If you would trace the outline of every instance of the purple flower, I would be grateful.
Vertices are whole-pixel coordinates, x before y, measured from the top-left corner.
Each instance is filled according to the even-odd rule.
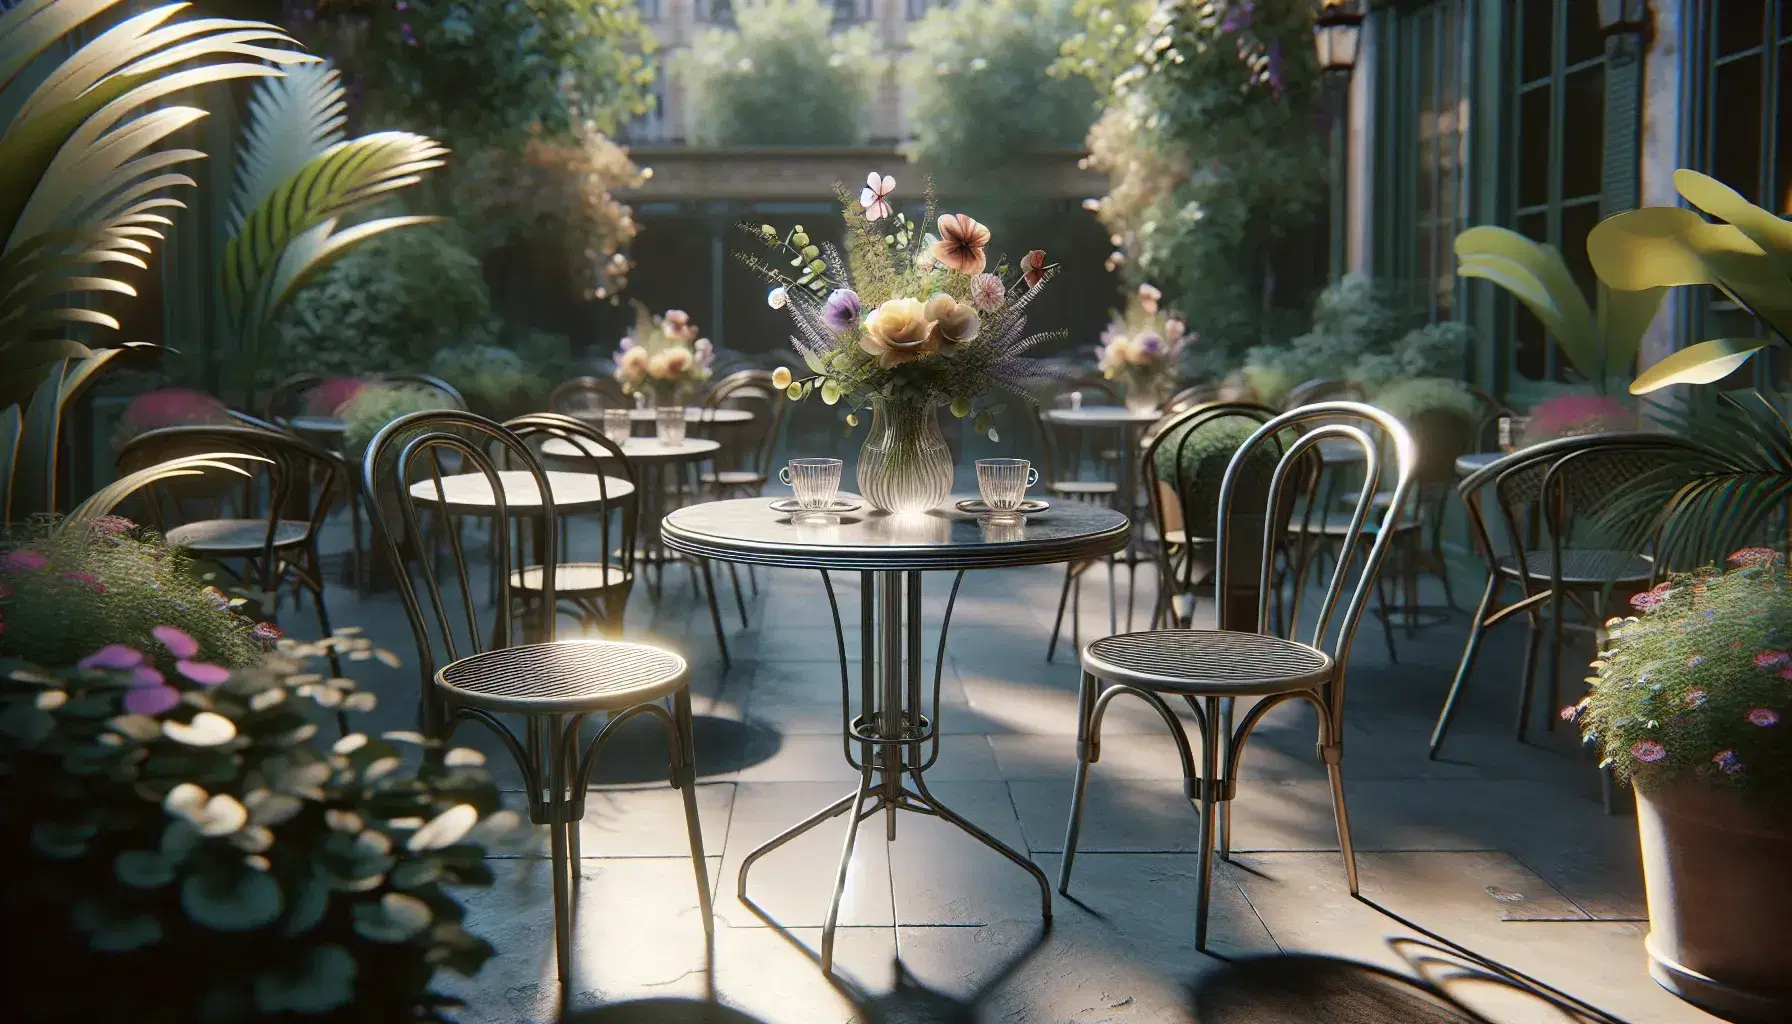
[[[836,332],[845,332],[857,324],[861,309],[860,297],[851,289],[835,289],[829,296],[824,305],[823,320]]]
[[[1633,756],[1646,763],[1653,763],[1661,760],[1667,755],[1667,749],[1659,742],[1647,739],[1635,741],[1630,750]]]
[[[1704,663],[1704,658],[1700,655],[1696,654],[1687,659],[1686,664],[1689,669],[1696,669]]]
[[[132,688],[124,697],[124,707],[130,713],[154,716],[162,714],[176,706],[180,700],[179,692],[173,688],[163,685]]]
[[[1269,58],[1266,79],[1270,85],[1275,96],[1279,98],[1283,87],[1281,68],[1282,59],[1280,42],[1276,41],[1271,44],[1269,51]]]
[[[145,655],[134,648],[120,644],[109,644],[99,649],[78,662],[78,667],[84,669],[98,669],[121,670],[133,669],[145,662]]]
[[[1684,703],[1689,707],[1699,707],[1707,700],[1707,693],[1703,689],[1695,688],[1686,693],[1683,698]]]
[[[215,686],[228,680],[230,673],[226,668],[210,663],[189,661],[184,659],[177,662],[176,669],[185,678],[204,686]]]
[[[1753,662],[1757,667],[1766,669],[1778,668],[1792,662],[1792,653],[1776,650],[1768,650],[1757,653],[1753,658]]]
[[[1137,344],[1140,350],[1144,353],[1155,356],[1161,353],[1163,349],[1162,339],[1155,332],[1146,332],[1139,337]]]
[[[49,563],[47,558],[36,550],[21,549],[0,554],[0,572],[9,572],[21,570],[40,569],[47,567]]]
[[[95,532],[108,536],[118,536],[128,533],[135,528],[136,523],[125,517],[113,515],[105,515],[92,520],[91,527]]]
[[[133,669],[130,685],[134,687],[151,686],[158,686],[164,684],[165,678],[159,670],[148,664],[140,664]]]
[[[624,336],[620,341],[618,347],[619,351],[627,351],[636,347],[637,343],[635,339],[630,336]]]
[[[1773,709],[1762,707],[1757,707],[1749,710],[1746,714],[1746,718],[1750,723],[1759,727],[1771,727],[1777,725],[1780,720],[1779,714]]]
[[[178,659],[189,659],[195,657],[200,649],[197,643],[189,634],[178,628],[170,625],[159,625],[152,628],[151,632],[155,639],[172,655]]]
[[[1251,26],[1254,6],[1253,0],[1239,0],[1239,2],[1230,5],[1220,27],[1221,32],[1225,34],[1233,34],[1247,29]]]
[[[1738,774],[1744,767],[1735,753],[1733,749],[1724,749],[1713,755],[1712,762],[1723,772],[1730,775]]]

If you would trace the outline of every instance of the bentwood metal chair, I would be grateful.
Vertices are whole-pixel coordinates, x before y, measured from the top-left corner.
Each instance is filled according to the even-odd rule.
[[[719,499],[759,496],[769,481],[774,450],[780,439],[783,420],[788,401],[783,392],[772,383],[772,372],[763,370],[747,369],[733,372],[714,383],[702,400],[700,417],[724,408],[742,409],[753,414],[753,420],[728,434],[714,470],[701,474],[700,482]]]
[[[602,748],[625,722],[642,715],[658,719],[668,732],[671,783],[681,791],[710,969],[714,943],[710,892],[695,799],[695,763],[688,664],[675,653],[642,644],[584,637],[556,641],[558,558],[537,544],[537,563],[526,566],[510,542],[510,529],[493,528],[492,556],[500,565],[491,629],[481,628],[475,582],[485,576],[469,572],[460,545],[450,536],[454,577],[444,580],[418,544],[397,544],[395,537],[420,537],[418,505],[432,494],[445,501],[455,480],[442,474],[440,454],[451,451],[494,499],[498,524],[512,515],[511,500],[535,509],[537,537],[551,536],[558,516],[550,477],[524,439],[494,422],[461,410],[410,413],[386,426],[369,445],[362,470],[367,494],[395,495],[391,511],[376,504],[373,517],[415,637],[422,683],[422,720],[427,734],[446,739],[462,721],[475,721],[493,730],[523,773],[532,823],[549,826],[553,892],[555,948],[563,999],[571,990],[574,887],[578,886],[579,834],[590,778]],[[519,622],[513,581],[533,570],[539,580]],[[600,733],[581,749],[581,726],[592,715],[609,715]],[[500,452],[521,476],[502,477],[492,453]],[[521,716],[521,737],[499,716]]]
[[[1186,795],[1200,810],[1200,873],[1195,934],[1197,947],[1205,952],[1214,855],[1229,859],[1229,808],[1235,795],[1243,745],[1268,711],[1289,700],[1305,700],[1318,711],[1317,753],[1326,766],[1348,888],[1356,895],[1358,878],[1345,807],[1341,768],[1346,670],[1356,630],[1412,486],[1414,444],[1401,423],[1384,412],[1358,403],[1330,402],[1287,411],[1259,427],[1230,459],[1219,493],[1214,577],[1219,594],[1253,578],[1260,585],[1255,624],[1234,624],[1227,601],[1220,603],[1218,629],[1176,629],[1120,634],[1097,640],[1083,649],[1077,740],[1078,759],[1058,890],[1068,896],[1090,765],[1100,760],[1100,725],[1110,703],[1121,694],[1136,696],[1152,706],[1167,723],[1180,754]],[[1282,507],[1289,486],[1317,469],[1318,444],[1330,440],[1350,442],[1362,451],[1364,475],[1352,512],[1353,524],[1314,615],[1308,638],[1296,639],[1301,623],[1292,615],[1282,636],[1266,629],[1278,534],[1275,518],[1261,512]],[[1252,456],[1290,430],[1300,431],[1281,453],[1254,516],[1239,516]],[[1254,576],[1240,576],[1234,532],[1242,527],[1262,531]],[[1202,767],[1197,771],[1189,738],[1168,702],[1170,696],[1186,700],[1201,738]],[[1362,569],[1340,615],[1339,606],[1360,546]],[[1396,499],[1381,511],[1373,511],[1373,495],[1387,485]],[[1233,702],[1240,698],[1256,700],[1233,730]]]
[[[1526,615],[1528,626],[1516,734],[1524,741],[1531,716],[1539,641],[1547,611],[1550,650],[1549,709],[1559,706],[1563,634],[1566,628],[1598,629],[1611,593],[1646,589],[1656,578],[1657,564],[1646,554],[1603,546],[1587,536],[1589,513],[1631,481],[1661,466],[1673,454],[1691,446],[1668,435],[1637,432],[1616,432],[1564,438],[1521,449],[1466,477],[1459,486],[1477,545],[1487,564],[1488,578],[1460,663],[1430,740],[1429,757],[1436,759],[1458,708],[1458,702],[1488,629],[1513,616]],[[1487,487],[1493,487],[1506,539],[1504,547],[1495,547],[1482,504]],[[1522,589],[1519,601],[1500,607],[1499,593],[1514,582]],[[1585,622],[1570,625],[1564,613],[1570,600],[1583,612]],[[1544,530],[1542,544],[1533,544],[1539,518]],[[1546,715],[1546,728],[1554,729],[1555,714]]]
[[[548,411],[571,416],[593,416],[608,408],[632,409],[635,404],[622,390],[620,384],[608,377],[580,376],[563,382],[551,392],[548,401]]]
[[[1060,428],[1049,419],[1044,409],[1035,409],[1035,422],[1039,434],[1041,461],[1040,479],[1044,490],[1055,498],[1114,507],[1120,484],[1114,479],[1083,479],[1080,432],[1061,433]],[[1067,563],[1051,639],[1048,645],[1047,660],[1052,661],[1068,604],[1071,617],[1071,645],[1076,647],[1079,637],[1081,576],[1093,563]],[[1116,599],[1115,560],[1111,554],[1107,559],[1110,608]],[[1068,438],[1075,438],[1077,446],[1072,457],[1065,458],[1063,442]],[[1117,403],[1110,386],[1103,380],[1101,385],[1105,395]]]

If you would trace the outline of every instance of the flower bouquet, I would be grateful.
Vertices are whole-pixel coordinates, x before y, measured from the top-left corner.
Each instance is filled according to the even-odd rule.
[[[782,234],[771,225],[741,225],[787,262],[787,269],[743,253],[739,258],[773,284],[767,303],[790,311],[798,333],[792,339],[810,374],[800,378],[780,367],[773,379],[795,401],[818,393],[826,405],[846,403],[848,430],[859,423],[859,412],[870,405],[873,422],[857,468],[860,492],[876,507],[895,513],[933,508],[951,491],[952,457],[937,423],[941,404],[996,441],[992,417],[1004,407],[989,400],[999,390],[1031,401],[1031,390],[1054,375],[1025,353],[1064,333],[1027,334],[1025,311],[1057,267],[1046,264],[1044,251],[1030,251],[1013,266],[985,255],[991,232],[963,213],[939,215],[929,185],[923,224],[937,224],[938,234],[927,233],[890,205],[895,179],[872,172],[858,197],[838,187],[846,222],[844,249],[812,240],[801,224]]]
[[[1142,284],[1129,299],[1126,311],[1115,315],[1097,347],[1098,366],[1105,379],[1122,381],[1127,407],[1135,412],[1156,410],[1173,391],[1177,380],[1181,353],[1188,338],[1185,321],[1178,314],[1161,309],[1161,291],[1149,284]]]
[[[615,359],[614,376],[627,394],[647,396],[660,406],[677,405],[709,380],[715,357],[713,345],[707,338],[699,337],[699,329],[683,310],[668,310],[662,318],[651,315],[644,306],[636,304],[637,320],[632,333],[621,340]]]

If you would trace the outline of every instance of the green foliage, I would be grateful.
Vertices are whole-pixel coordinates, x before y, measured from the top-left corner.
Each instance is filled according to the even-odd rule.
[[[393,421],[413,412],[447,409],[452,405],[439,390],[419,385],[373,385],[361,389],[340,411],[347,425],[343,440],[344,450],[356,460],[380,430]]]
[[[1645,610],[1639,618],[1614,621],[1607,650],[1593,666],[1597,673],[1589,697],[1563,715],[1578,718],[1588,742],[1597,744],[1616,774],[1647,788],[1695,779],[1784,802],[1792,797],[1792,699],[1787,680],[1792,673],[1792,583],[1784,556],[1760,547],[1733,553],[1728,572],[1712,568],[1677,576],[1632,602]]]
[[[1244,373],[1260,400],[1274,405],[1290,388],[1310,380],[1331,379],[1353,382],[1371,390],[1385,382],[1402,378],[1446,376],[1460,371],[1464,355],[1472,343],[1472,329],[1459,322],[1416,324],[1417,317],[1403,300],[1400,290],[1359,275],[1349,275],[1325,289],[1315,301],[1311,329],[1280,346],[1255,346],[1247,352]]]
[[[0,771],[8,780],[9,798],[0,804],[0,845],[8,857],[5,905],[31,925],[31,941],[8,950],[15,980],[8,999],[21,1018],[36,1021],[286,1019],[295,1014],[320,1022],[436,1020],[453,1001],[429,990],[440,966],[470,976],[493,953],[488,943],[464,930],[453,886],[491,884],[482,843],[515,827],[516,814],[498,810],[498,795],[474,750],[439,751],[413,733],[351,734],[327,748],[315,741],[321,709],[363,710],[375,702],[346,679],[325,679],[305,662],[323,648],[284,641],[264,665],[231,671],[191,660],[160,682],[145,679],[144,649],[108,648],[80,665],[0,660]],[[337,636],[324,643],[396,662],[364,641]],[[173,648],[189,638],[163,633]]]
[[[994,193],[1001,191],[1000,169],[1024,161],[1039,150],[1080,145],[1092,118],[1094,90],[1086,80],[1048,74],[1072,22],[1067,0],[969,0],[951,7],[934,7],[908,32],[912,52],[902,60],[901,73],[914,98],[908,117],[914,137],[906,150],[911,160],[926,163],[937,173],[969,181],[984,181]]]
[[[1190,316],[1190,328],[1210,348],[1236,355],[1298,319],[1293,306],[1306,300],[1275,280],[1277,251],[1316,231],[1325,173],[1321,134],[1314,131],[1319,91],[1311,37],[1312,0],[1273,0],[1143,4],[1130,0],[1078,0],[1085,31],[1067,41],[1057,71],[1087,77],[1103,95],[1105,110],[1089,133],[1089,166],[1109,176],[1109,193],[1093,206],[1121,246],[1109,263],[1123,266],[1131,283],[1155,282]]]
[[[402,9],[390,4],[341,7],[322,3],[310,40],[320,51],[335,55],[363,85],[363,107],[368,123],[401,126],[442,138],[459,151],[489,146],[519,152],[532,131],[558,136],[586,119],[610,135],[648,107],[653,68],[649,59],[656,45],[633,0],[410,0]]]
[[[23,529],[8,539],[14,550],[0,555],[0,594],[9,594],[0,604],[6,629],[0,635],[0,654],[46,665],[68,665],[106,644],[121,644],[145,651],[156,649],[150,630],[159,625],[173,625],[199,641],[199,659],[238,668],[260,660],[265,644],[254,634],[255,622],[238,615],[230,601],[211,581],[209,570],[184,551],[169,548],[159,536],[113,515],[63,528],[42,525]],[[173,672],[173,659],[164,657],[162,667]]]
[[[735,7],[738,30],[711,28],[700,33],[680,68],[687,84],[687,134],[693,144],[714,146],[823,145],[861,144],[867,140],[877,86],[885,69],[867,29],[830,32],[831,12],[817,0],[744,0]]]
[[[1372,404],[1405,422],[1420,414],[1434,412],[1448,413],[1473,424],[1483,413],[1481,404],[1458,379],[1435,377],[1413,377],[1392,381],[1374,394]]]
[[[536,370],[515,350],[491,345],[482,345],[443,349],[430,361],[429,371],[455,386],[466,398],[473,411],[500,420],[544,408],[553,381]]]
[[[461,246],[457,233],[444,225],[387,234],[351,252],[319,274],[288,303],[275,326],[273,349],[262,362],[261,383],[270,384],[298,372],[345,376],[423,368],[441,348],[465,344],[489,344],[496,336],[490,298],[478,259]]]

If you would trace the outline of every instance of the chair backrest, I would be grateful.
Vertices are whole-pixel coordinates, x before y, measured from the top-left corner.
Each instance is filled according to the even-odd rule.
[[[325,382],[326,378],[319,374],[301,373],[287,377],[275,384],[265,397],[262,407],[262,419],[269,421],[276,421],[296,415],[301,411],[302,402],[308,393]]]
[[[432,699],[434,675],[440,666],[470,654],[510,645],[516,640],[512,576],[522,566],[508,526],[513,520],[500,473],[499,457],[525,475],[539,497],[533,516],[543,537],[552,537],[558,515],[545,469],[526,441],[496,422],[463,410],[431,410],[408,414],[385,426],[368,445],[361,469],[373,530],[387,556],[415,639],[424,697],[426,727],[440,729],[440,709]],[[491,494],[491,556],[495,563],[494,623],[490,632],[482,629],[478,611],[482,595],[476,585],[483,576],[470,573],[457,529],[442,529],[451,555],[452,589],[446,596],[434,556],[422,543],[421,511],[442,515],[436,502],[412,494],[412,486],[423,482],[425,493],[443,493],[442,452],[457,453],[464,474],[482,476]],[[530,609],[537,621],[525,625],[528,640],[553,641],[556,600],[554,551],[550,545],[542,562],[541,583]]]
[[[164,511],[172,507],[178,516],[183,501],[221,501],[236,487],[241,487],[239,518],[266,518],[263,551],[264,588],[270,587],[277,573],[272,555],[281,520],[304,522],[303,542],[314,539],[335,500],[349,484],[348,468],[337,455],[291,434],[274,429],[246,414],[237,414],[241,425],[175,426],[146,432],[129,439],[117,454],[116,465],[120,478],[181,458],[212,453],[228,453],[258,456],[260,460],[241,463],[248,473],[234,480],[227,476],[174,477],[152,483],[141,493],[147,506],[147,522],[164,533],[171,525]]]
[[[607,408],[633,408],[635,403],[624,393],[619,383],[609,377],[579,376],[561,383],[550,394],[548,401],[548,412],[577,416],[593,414]]]
[[[1298,384],[1289,390],[1282,403],[1284,409],[1292,410],[1321,401],[1336,401],[1361,402],[1365,395],[1360,387],[1350,382],[1336,379],[1315,379]]]
[[[457,388],[439,376],[426,373],[395,373],[379,373],[370,378],[370,383],[381,384],[414,385],[436,390],[449,400],[454,409],[464,411],[469,408],[466,398]]]
[[[619,566],[627,573],[633,573],[639,517],[640,484],[634,469],[620,446],[591,425],[571,417],[552,413],[532,413],[510,419],[502,425],[539,453],[541,447],[535,442],[556,439],[570,443],[582,453],[576,456],[552,456],[553,463],[568,465],[574,471],[594,476],[598,485],[601,508],[594,515],[598,522],[600,561]],[[627,493],[611,497],[611,480],[623,480],[628,486]],[[620,513],[616,527],[612,527],[612,513]]]
[[[1098,373],[1084,373],[1066,379],[1059,391],[1059,395],[1067,395],[1073,392],[1084,392],[1083,405],[1122,405],[1122,396],[1117,384]]]
[[[1198,384],[1180,390],[1166,401],[1163,408],[1166,414],[1172,414],[1223,400],[1221,386],[1214,384]]]
[[[704,397],[702,408],[705,415],[724,408],[740,409],[753,413],[753,421],[723,435],[737,465],[769,476],[774,451],[780,440],[788,400],[783,391],[774,385],[772,372],[759,369],[742,369],[729,374],[716,381]]]
[[[1223,593],[1238,582],[1227,533],[1236,528],[1232,517],[1244,491],[1251,458],[1257,449],[1274,442],[1285,430],[1298,429],[1300,435],[1281,452],[1262,508],[1280,508],[1287,489],[1315,470],[1319,443],[1329,440],[1351,442],[1363,452],[1363,476],[1334,566],[1316,615],[1309,644],[1320,648],[1334,625],[1337,629],[1330,650],[1339,669],[1327,699],[1335,716],[1342,713],[1343,677],[1355,632],[1414,484],[1415,445],[1405,426],[1386,412],[1359,402],[1322,402],[1286,411],[1259,428],[1233,455],[1220,490],[1216,578]],[[1258,623],[1268,624],[1276,537],[1274,517],[1266,517],[1255,579],[1260,585]],[[1337,607],[1366,538],[1370,538],[1356,582],[1341,616]],[[1375,494],[1386,490],[1392,499],[1375,514]],[[1301,625],[1292,615],[1285,625],[1289,639],[1297,634]]]

